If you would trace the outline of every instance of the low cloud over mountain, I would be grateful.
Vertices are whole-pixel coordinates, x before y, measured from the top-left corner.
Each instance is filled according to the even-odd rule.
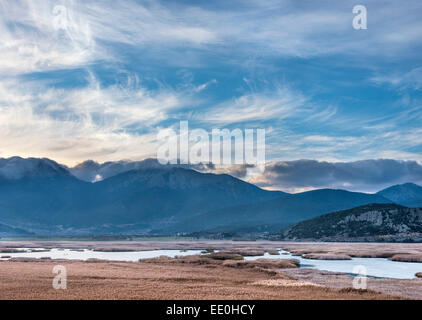
[[[100,181],[121,173],[133,170],[157,168],[166,169],[176,167],[195,170],[204,173],[227,174],[242,179],[246,177],[248,173],[248,169],[253,169],[254,165],[243,165],[221,166],[217,166],[213,164],[197,164],[175,165],[162,165],[155,159],[150,158],[139,161],[128,161],[124,160],[111,162],[100,163],[90,160],[85,161],[69,169],[69,170],[74,176],[83,181],[92,182]]]
[[[167,167],[181,167],[205,173],[213,173],[220,174],[225,173],[252,183],[264,188],[280,190],[292,193],[322,188],[338,188],[352,191],[369,192],[376,192],[392,185],[410,182],[422,185],[422,165],[415,161],[406,161],[387,159],[371,159],[351,162],[333,162],[310,160],[280,161],[268,163],[263,173],[252,165],[217,166],[213,164],[181,165],[172,165]],[[69,169],[71,173],[81,180],[92,182],[102,180],[127,171],[139,169],[165,167],[159,164],[156,159],[148,159],[140,161],[122,161],[99,163],[89,160]]]
[[[178,165],[160,165],[154,158],[136,162],[125,161],[100,163],[87,161],[71,169],[74,175],[64,166],[48,159],[11,157],[0,161],[0,234],[13,234],[27,232],[45,235],[60,234],[128,233],[135,234],[169,234],[183,232],[195,232],[220,228],[278,228],[323,214],[369,204],[395,203],[411,207],[420,207],[422,203],[422,187],[410,183],[392,186],[375,194],[371,194],[324,188],[312,191],[294,194],[265,190],[229,175],[197,172],[201,170],[217,172],[225,169],[207,165],[196,166],[196,170]],[[297,161],[272,164],[258,177],[283,186],[306,186],[314,180],[312,187],[348,183],[352,186],[374,186],[388,181],[420,177],[420,167],[418,163],[387,160],[370,160],[351,163],[332,163],[301,160]],[[242,167],[234,167],[227,170],[243,174]],[[256,168],[244,168],[248,176]],[[390,170],[403,175],[391,175]]]
[[[275,162],[268,164],[264,173],[254,177],[249,181],[263,187],[274,189],[279,189],[284,191],[293,192],[319,188],[338,188],[356,191],[374,192],[394,184],[399,184],[407,182],[413,182],[419,184],[422,182],[422,165],[415,161],[405,161],[385,159],[372,159],[350,162],[330,162],[310,160],[283,161]]]

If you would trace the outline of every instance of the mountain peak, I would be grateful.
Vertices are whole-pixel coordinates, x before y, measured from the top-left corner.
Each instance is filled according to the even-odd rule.
[[[414,183],[408,182],[400,185],[398,185],[398,186],[414,188],[422,188],[422,187]]]
[[[44,177],[69,176],[70,174],[65,167],[61,165],[54,161],[47,158],[22,158],[17,156],[9,158],[0,158],[0,178],[11,180],[18,180],[23,178]]]
[[[86,168],[96,168],[100,166],[101,165],[97,162],[93,160],[87,160],[80,163],[73,167],[73,169],[76,168],[81,168],[79,169]]]
[[[164,168],[165,166],[159,164],[156,159],[148,158],[148,159],[137,161],[122,160],[118,161],[112,161],[101,163],[92,160],[88,160],[81,163],[72,168],[69,169],[72,174],[79,179],[85,181],[90,182],[94,182],[106,179],[113,176],[129,171],[136,170],[155,168]]]
[[[395,185],[380,191],[377,194],[381,195],[389,199],[394,202],[407,206],[412,207],[422,206],[422,187],[414,183],[408,183]]]

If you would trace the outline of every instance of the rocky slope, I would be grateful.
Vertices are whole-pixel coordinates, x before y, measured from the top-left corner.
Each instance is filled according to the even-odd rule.
[[[298,223],[283,233],[284,237],[288,239],[305,239],[342,240],[362,238],[389,238],[400,237],[404,238],[409,237],[411,238],[422,234],[422,209],[418,208],[409,208],[394,204],[370,204],[346,210],[331,213]]]

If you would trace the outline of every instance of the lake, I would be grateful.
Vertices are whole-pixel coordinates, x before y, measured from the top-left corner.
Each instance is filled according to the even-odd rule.
[[[293,256],[287,251],[280,250],[280,255],[270,255],[267,253],[263,256],[245,257],[245,260],[255,260],[260,258],[285,259],[296,259],[300,261],[300,268],[308,268],[334,272],[341,272],[355,275],[354,268],[358,266],[363,266],[366,270],[366,275],[371,277],[405,279],[411,279],[415,278],[415,273],[422,272],[422,263],[400,262],[393,261],[383,258],[352,258],[352,260],[325,260],[305,259],[299,256]]]
[[[269,255],[267,252],[264,256],[245,257],[245,260],[255,260],[260,258],[281,259],[296,259],[300,261],[300,268],[309,268],[334,272],[339,272],[351,274],[355,274],[354,268],[358,266],[363,266],[366,270],[366,275],[370,277],[405,279],[410,279],[415,278],[415,273],[422,272],[422,263],[397,262],[382,258],[352,258],[352,260],[323,260],[305,259],[299,256],[293,256],[287,251],[280,250],[278,255]],[[99,259],[113,261],[124,261],[135,262],[141,259],[153,258],[161,256],[166,256],[171,257],[201,254],[201,250],[157,250],[137,251],[115,252],[106,252],[96,251],[89,249],[78,250],[66,249],[54,249],[48,250],[40,248],[15,248],[19,250],[26,250],[26,252],[12,253],[1,253],[0,256],[39,258],[47,257],[53,259],[85,260],[92,259]],[[42,252],[33,252],[30,250],[47,250]],[[1,260],[7,260],[3,257]]]
[[[15,248],[18,250],[27,250],[27,252],[11,253],[1,253],[0,256],[35,258],[40,258],[47,257],[53,259],[85,260],[92,259],[99,259],[113,261],[124,261],[135,262],[141,259],[153,258],[161,256],[166,256],[170,257],[200,254],[202,250],[188,250],[184,251],[178,250],[159,250],[137,251],[115,252],[108,252],[96,251],[88,249],[79,250],[65,249],[52,249],[48,251],[40,252],[31,252],[31,249],[23,248]],[[32,249],[33,250],[47,250],[40,248]]]

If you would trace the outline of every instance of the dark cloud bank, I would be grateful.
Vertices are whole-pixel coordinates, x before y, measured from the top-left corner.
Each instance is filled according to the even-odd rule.
[[[254,180],[257,184],[263,187],[269,187],[289,191],[302,188],[339,188],[356,191],[376,192],[383,188],[396,184],[410,182],[422,184],[422,165],[415,161],[405,161],[385,159],[378,159],[376,160],[365,160],[350,162],[328,162],[312,160],[281,161],[269,164],[266,169],[263,175]]]
[[[265,188],[277,189],[289,192],[295,192],[306,189],[323,188],[333,188],[344,189],[353,191],[376,192],[391,185],[411,182],[422,185],[422,165],[415,161],[405,161],[385,159],[372,159],[350,162],[330,162],[310,160],[281,161],[269,163],[264,172],[249,178],[248,171],[253,166],[247,165],[239,165],[223,168],[212,165],[202,165],[182,166],[202,172],[225,173],[244,179],[249,179],[249,181]],[[99,164],[92,161],[88,161],[70,169],[74,175],[83,180],[89,181],[100,180],[129,170],[147,168],[162,167],[155,159],[148,159],[137,162],[128,161],[110,162]]]

